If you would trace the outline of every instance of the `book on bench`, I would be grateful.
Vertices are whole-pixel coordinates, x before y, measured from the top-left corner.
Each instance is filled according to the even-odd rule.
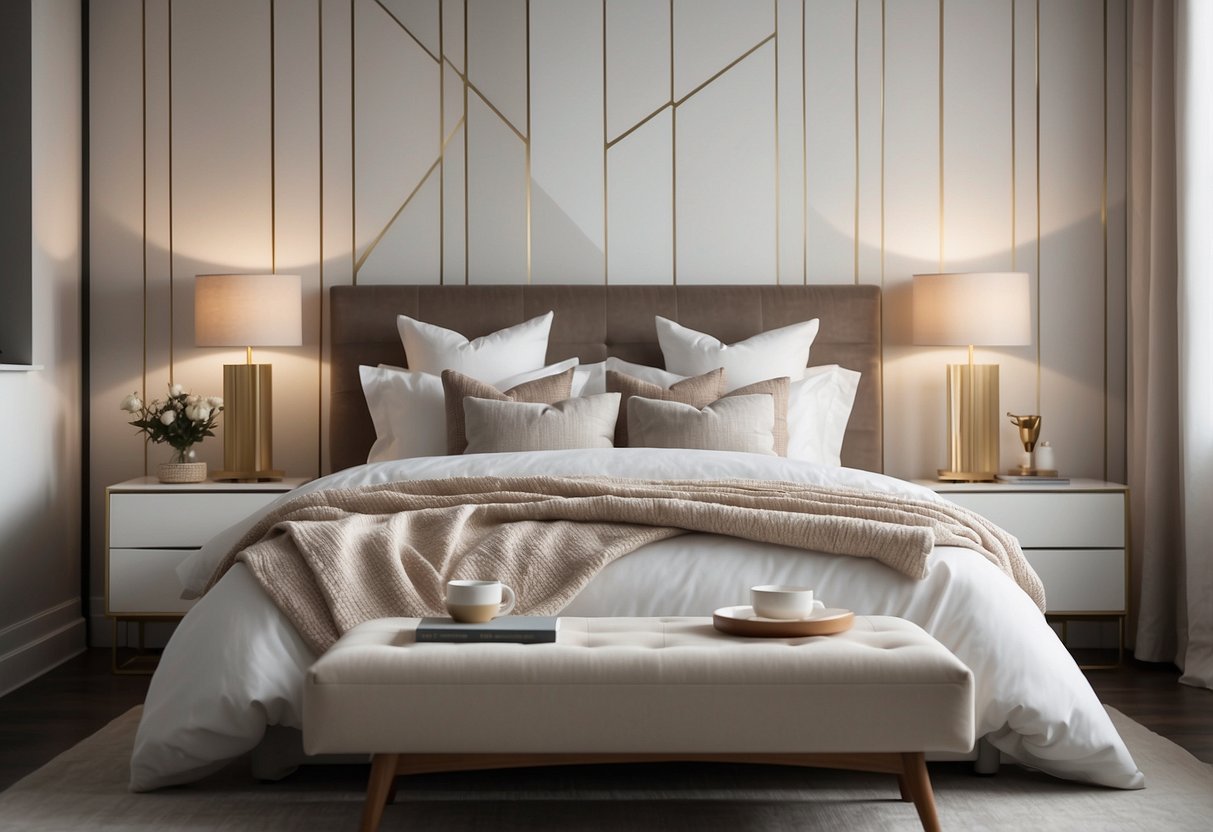
[[[539,643],[555,643],[560,620],[553,616],[503,616],[484,623],[459,623],[450,618],[428,617],[421,620],[416,629],[416,642],[473,643],[485,643],[489,642],[530,644]]]

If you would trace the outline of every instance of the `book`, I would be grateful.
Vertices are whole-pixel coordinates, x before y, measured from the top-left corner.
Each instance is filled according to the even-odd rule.
[[[416,642],[471,643],[488,643],[492,642],[532,644],[556,642],[559,619],[553,616],[503,616],[484,623],[459,623],[450,618],[428,617],[422,619],[416,630]]]
[[[998,474],[995,478],[996,482],[1008,484],[1047,485],[1065,485],[1070,483],[1070,478],[1058,476],[1024,475],[1010,474]]]

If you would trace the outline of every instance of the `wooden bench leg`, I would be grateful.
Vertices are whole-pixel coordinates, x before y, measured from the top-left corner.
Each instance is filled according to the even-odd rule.
[[[898,783],[902,801],[907,802],[912,801],[912,797],[904,774],[897,774]]]
[[[384,809],[389,797],[393,793],[399,758],[399,754],[376,754],[373,758],[361,824],[361,832],[377,832],[380,824]]]
[[[923,753],[905,753],[901,754],[904,773],[899,778],[905,785],[915,805],[925,832],[941,832],[930,780]]]

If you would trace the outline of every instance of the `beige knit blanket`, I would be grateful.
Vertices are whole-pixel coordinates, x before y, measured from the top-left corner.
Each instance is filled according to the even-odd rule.
[[[646,544],[689,532],[702,532],[876,560],[912,578],[923,579],[933,545],[961,546],[984,556],[1012,578],[1044,610],[1044,588],[1013,537],[977,514],[955,505],[858,490],[781,482],[640,480],[537,476],[455,478],[367,485],[349,489],[318,490],[290,499],[260,521],[226,556],[211,579],[211,586],[238,560],[245,562],[258,582],[317,653],[322,653],[343,633],[365,620],[383,617],[442,615],[445,582],[454,579],[499,579],[516,590],[518,614],[547,615],[558,613],[604,566]]]

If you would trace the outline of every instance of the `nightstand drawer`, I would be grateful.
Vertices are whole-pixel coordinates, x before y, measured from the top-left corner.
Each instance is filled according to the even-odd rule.
[[[1074,547],[1123,549],[1125,545],[1125,498],[1123,493],[991,493],[965,493],[947,492],[943,496],[984,516],[1017,537],[1023,548],[1055,548]]]
[[[180,599],[181,585],[175,570],[179,564],[197,550],[191,549],[142,549],[110,548],[109,553],[108,576],[107,615],[184,614],[195,601]]]
[[[140,547],[199,547],[219,532],[264,507],[279,497],[280,493],[267,492],[261,493],[250,492],[214,493],[183,492],[179,494],[145,493],[112,493],[109,499],[109,545],[113,547],[133,548]]]
[[[1045,587],[1048,613],[1120,613],[1125,611],[1125,551],[1121,549],[1026,549],[1024,554],[1041,579]]]

